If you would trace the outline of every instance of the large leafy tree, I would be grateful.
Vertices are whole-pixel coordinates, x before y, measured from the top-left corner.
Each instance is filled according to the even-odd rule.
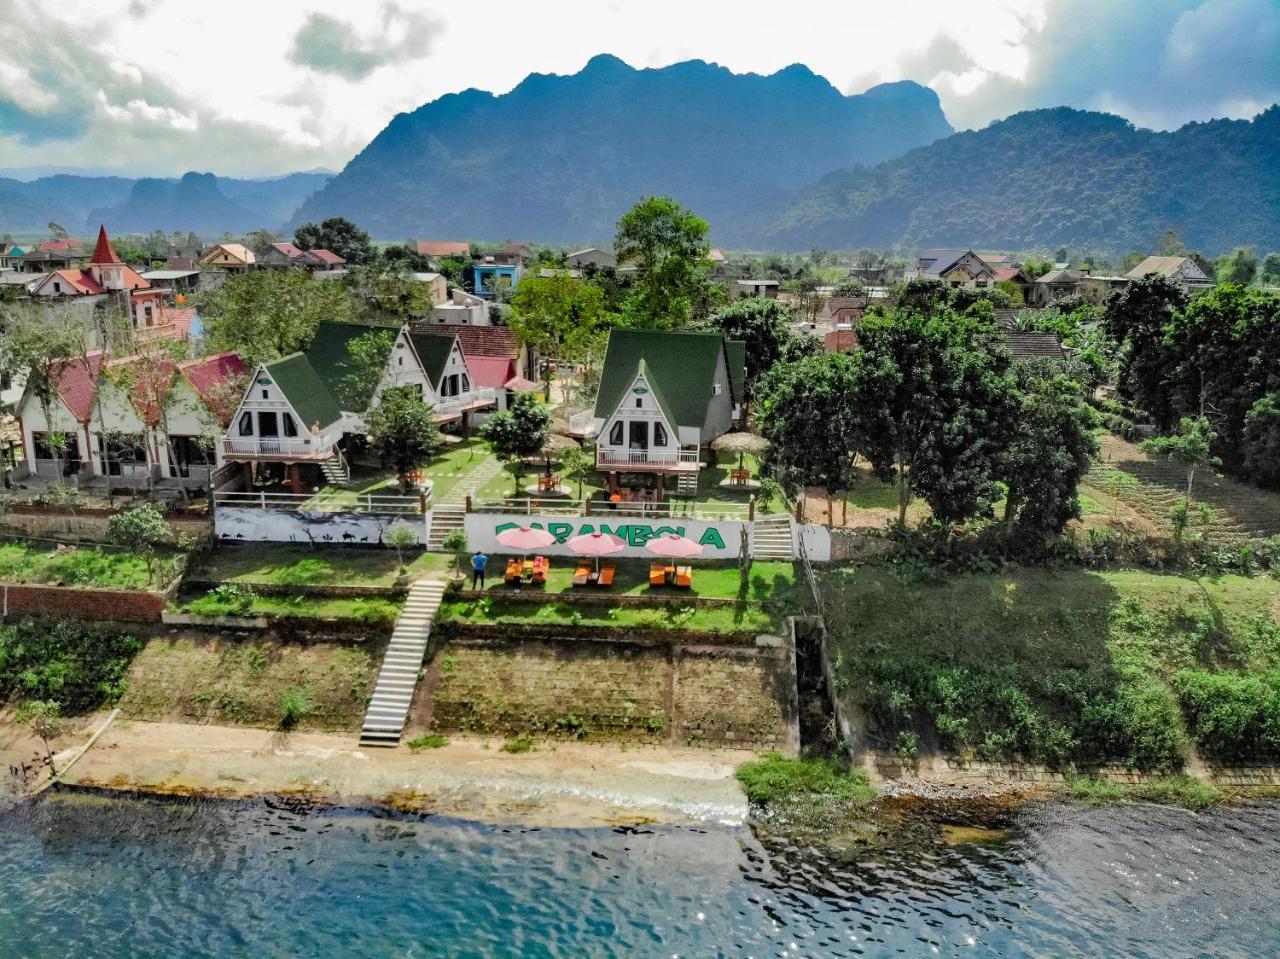
[[[1258,399],[1251,408],[1246,418],[1244,441],[1244,465],[1248,476],[1260,485],[1272,488],[1280,488],[1280,393],[1272,393]]]
[[[858,392],[855,399],[863,422],[863,451],[880,479],[896,483],[899,494],[899,521],[905,524],[907,508],[916,494],[926,499],[937,521],[951,523],[978,516],[990,516],[999,497],[998,483],[1004,439],[1012,428],[1016,411],[1016,392],[1006,352],[993,346],[997,331],[979,321],[947,313],[929,317],[910,312],[867,317],[860,329]]]
[[[619,262],[636,268],[631,290],[624,303],[622,313],[631,326],[673,329],[687,326],[698,310],[707,304],[708,239],[709,226],[705,221],[669,197],[645,197],[618,220],[615,248]]]
[[[792,363],[778,364],[760,382],[759,420],[762,433],[771,443],[763,458],[764,470],[792,494],[816,486],[830,494],[848,488],[853,478],[853,453],[865,444],[864,430],[869,426],[857,402],[859,366],[851,354],[821,352]]]
[[[789,342],[794,336],[789,327],[794,315],[788,306],[770,298],[744,297],[712,312],[706,323],[729,339],[745,341],[746,347],[746,379],[748,396],[752,396],[759,378],[782,358]]]
[[[1169,376],[1175,359],[1165,345],[1166,332],[1175,315],[1187,306],[1187,295],[1162,276],[1150,275],[1112,295],[1106,306],[1105,323],[1111,337],[1123,345],[1120,376],[1121,390],[1150,415],[1161,430],[1167,429],[1173,423],[1174,413]]]
[[[365,264],[373,258],[374,252],[368,233],[344,217],[331,217],[318,224],[309,223],[299,226],[294,235],[294,244],[303,250],[326,249],[340,256],[350,264]]]
[[[545,277],[537,276],[525,278],[513,293],[509,326],[526,342],[537,348],[545,357],[565,359],[576,363],[584,361],[594,334],[610,319],[605,310],[603,290],[593,284],[563,272],[557,272]],[[547,368],[548,396],[550,396],[550,367]]]
[[[496,413],[488,418],[481,428],[480,435],[490,446],[494,454],[507,465],[514,478],[516,496],[520,494],[524,460],[540,453],[546,445],[550,434],[550,415],[547,409],[536,402],[529,393],[516,394],[507,410]]]
[[[392,464],[400,480],[402,493],[408,491],[410,473],[425,466],[440,448],[441,439],[432,408],[411,386],[388,389],[383,393],[379,403],[367,416],[367,426],[373,447],[384,460]]]
[[[285,270],[259,270],[229,277],[221,287],[199,294],[197,302],[206,335],[206,344],[212,352],[236,350],[247,363],[271,360],[298,350],[311,341],[320,320],[350,320],[354,318],[354,309],[346,290],[339,284],[314,280],[301,271]]]
[[[1078,487],[1098,449],[1092,433],[1094,416],[1081,399],[1081,385],[1061,376],[1041,376],[1035,367],[1021,367],[1016,371],[1020,392],[1018,411],[1001,457],[1000,474],[1006,485],[1005,522],[1014,528],[1025,542],[1034,543],[1062,532],[1069,520],[1080,517]]]

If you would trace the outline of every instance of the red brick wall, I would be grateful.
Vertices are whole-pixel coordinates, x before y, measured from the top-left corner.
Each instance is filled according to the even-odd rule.
[[[9,617],[34,616],[57,616],[99,621],[159,623],[166,603],[162,595],[141,591],[91,589],[53,586],[8,584],[0,586],[0,611]]]

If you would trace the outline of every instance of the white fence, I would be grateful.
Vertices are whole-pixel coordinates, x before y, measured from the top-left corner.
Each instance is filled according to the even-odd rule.
[[[294,494],[274,492],[216,492],[214,498],[215,509],[220,507],[246,509],[274,510],[289,512],[343,512],[399,515],[425,512],[429,499],[428,495],[416,496],[381,495],[346,493]]]
[[[597,467],[603,469],[628,469],[636,467],[645,467],[684,471],[696,472],[700,467],[699,452],[692,450],[662,452],[651,450],[624,450],[597,448]]]
[[[529,497],[525,498],[509,498],[499,501],[471,501],[471,511],[479,512],[529,516],[593,516],[605,519],[616,516],[638,516],[650,519],[736,520],[743,521],[753,518],[751,504],[705,503],[680,500],[670,500],[662,503],[626,502],[614,503],[602,500],[546,498]]]
[[[242,457],[281,457],[290,456],[298,459],[319,460],[327,459],[331,454],[338,437],[316,436],[308,438],[243,437],[226,437],[222,440],[224,455],[229,458]]]
[[[453,414],[496,403],[496,390],[492,388],[477,388],[459,396],[438,400],[434,405],[434,409],[437,414]]]

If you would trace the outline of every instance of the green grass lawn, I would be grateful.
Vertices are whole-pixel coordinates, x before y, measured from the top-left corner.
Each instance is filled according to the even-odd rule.
[[[221,546],[212,553],[201,558],[189,574],[190,579],[246,584],[279,585],[341,585],[392,586],[399,575],[399,567],[395,551],[391,549],[329,549],[321,551],[303,545],[264,544]],[[409,564],[409,576],[413,578],[439,574],[452,568],[452,556],[436,553],[406,551],[405,557]]]
[[[668,604],[614,606],[551,601],[541,604],[519,602],[494,595],[474,600],[448,600],[441,606],[438,622],[531,625],[597,626],[638,629],[694,630],[713,633],[768,632],[777,629],[777,618],[760,604],[747,602],[709,608],[681,605],[676,597]]]
[[[823,573],[826,613],[840,684],[867,715],[872,734],[883,748],[892,749],[913,735],[948,752],[994,759],[1019,759],[1056,764],[1118,761],[1153,769],[1180,769],[1189,743],[1211,759],[1267,761],[1280,755],[1280,581],[1229,576],[1208,580],[1135,571],[1094,572],[1026,570],[932,580],[910,577],[885,569],[844,569]]]
[[[37,584],[52,584],[121,589],[147,589],[153,585],[152,569],[146,557],[129,552],[93,546],[81,546],[65,552],[56,552],[52,544],[17,540],[0,543],[0,581]],[[157,579],[166,581],[173,566],[176,554],[170,552],[159,555],[156,560]]]
[[[178,605],[181,612],[205,616],[245,616],[292,617],[351,620],[372,624],[388,625],[394,623],[399,613],[402,602],[381,597],[338,599],[303,596],[281,597],[253,595],[230,596],[224,591],[213,590],[202,595],[183,598]]]
[[[613,587],[606,589],[595,587],[573,587],[572,580],[578,560],[570,557],[550,557],[551,566],[546,585],[537,587],[508,585],[501,581],[507,558],[495,556],[490,560],[488,592],[496,596],[517,589],[537,589],[549,594],[576,593],[591,595],[641,595],[678,601],[682,597],[740,599],[758,603],[774,603],[783,606],[800,606],[803,600],[801,591],[797,587],[793,564],[786,562],[753,562],[746,596],[741,596],[740,570],[736,564],[694,565],[693,586],[688,590],[671,587],[650,588],[648,579],[649,560],[619,560]]]
[[[449,445],[426,466],[427,477],[433,482],[433,501],[440,502],[450,497],[465,495],[469,488],[469,478],[485,463],[494,459],[487,446],[482,440],[474,438]],[[477,497],[490,498],[511,494],[514,484],[510,474],[501,470],[497,475],[476,489]]]

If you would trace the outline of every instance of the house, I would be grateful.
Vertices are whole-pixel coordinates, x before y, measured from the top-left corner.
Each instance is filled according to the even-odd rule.
[[[596,269],[617,268],[617,256],[609,250],[595,247],[588,247],[568,254],[566,258],[567,265],[573,269],[581,269],[591,267]]]
[[[1159,275],[1169,280],[1185,292],[1207,289],[1213,286],[1213,280],[1192,256],[1149,256],[1126,274],[1126,280],[1139,281],[1149,275]]]
[[[994,282],[997,284],[1006,282],[1011,283],[1019,290],[1024,303],[1030,302],[1034,284],[1034,280],[1025,273],[1019,267],[1007,266],[994,267]]]
[[[728,292],[730,299],[736,299],[749,296],[777,299],[780,287],[779,281],[770,279],[741,279],[732,281],[729,285]]]
[[[905,272],[904,279],[922,279],[937,281],[954,288],[990,288],[995,282],[994,269],[971,250],[959,249],[930,250],[919,256],[914,266]]]
[[[321,249],[303,250],[289,242],[276,242],[271,244],[263,257],[256,261],[259,267],[282,268],[300,268],[311,272],[340,270],[346,263],[345,259],[327,250]]]
[[[703,448],[731,428],[743,399],[745,376],[745,344],[727,340],[719,334],[613,329],[610,333],[595,407],[592,431],[597,438],[597,468],[607,476],[608,487],[615,492],[624,486],[656,484],[657,495],[665,495],[665,478],[675,475],[679,492],[695,492]]]
[[[436,305],[430,316],[430,322],[438,324],[453,325],[486,326],[491,325],[487,303],[483,298],[458,289],[450,291],[448,301]]]
[[[19,258],[24,255],[24,250],[12,244],[0,242],[0,271],[11,270],[16,270],[19,265]]]
[[[826,333],[824,337],[824,349],[828,352],[852,352],[858,348],[859,343],[856,330],[846,327],[839,327]]]
[[[446,258],[454,258],[471,259],[471,246],[469,242],[447,241],[417,241],[416,248],[419,255],[435,260]]]
[[[496,407],[498,391],[492,387],[481,386],[476,382],[457,336],[441,332],[415,332],[408,324],[399,330],[381,380],[374,391],[374,406],[386,389],[413,387],[423,400],[431,404],[439,423],[460,421],[465,428],[470,413]]]
[[[113,299],[130,319],[134,331],[156,335],[169,335],[185,340],[186,332],[177,330],[166,320],[163,300],[168,290],[156,287],[118,258],[104,229],[100,228],[94,251],[85,269],[59,269],[43,274],[28,285],[28,293],[34,297],[69,299],[87,299],[90,304]]]
[[[1038,307],[1046,307],[1057,301],[1076,294],[1078,290],[1081,274],[1065,269],[1054,269],[1035,280],[1028,303]]]
[[[1086,272],[1079,278],[1078,291],[1081,296],[1093,303],[1104,303],[1112,291],[1125,289],[1132,281],[1126,276],[1095,274]]]
[[[536,368],[534,358],[515,332],[505,327],[493,326],[463,326],[442,328],[435,326],[415,326],[415,332],[457,338],[474,386],[494,389],[497,410],[506,409],[514,392],[535,392],[541,390],[541,384],[531,378]]]
[[[727,262],[727,257],[722,251],[717,248],[710,248],[707,254],[707,260],[714,264],[723,264]]]
[[[242,244],[226,242],[217,244],[203,252],[196,260],[196,265],[202,269],[213,269],[234,272],[243,272],[255,265],[256,258],[253,252]]]
[[[509,243],[485,256],[485,260],[504,265],[523,267],[533,259],[533,253],[527,245],[516,243]]]
[[[518,285],[523,270],[519,263],[500,263],[490,256],[472,265],[473,285],[475,295],[487,300],[496,299],[504,291],[510,291]]]
[[[161,285],[171,290],[174,296],[184,298],[200,288],[201,274],[199,270],[193,269],[160,269],[141,272],[142,278],[154,286]]]
[[[880,287],[889,285],[892,277],[893,269],[888,266],[865,266],[849,268],[848,279],[862,281],[864,285]]]
[[[1026,332],[1004,331],[1004,345],[1015,362],[1026,360],[1041,359],[1066,360],[1070,354],[1063,346],[1058,334],[1050,332]]]
[[[49,375],[55,391],[47,407],[33,394],[25,393],[18,404],[28,473],[49,479],[72,478],[83,486],[106,476],[111,484],[137,488],[177,477],[207,484],[214,468],[220,464],[215,438],[229,419],[229,396],[240,396],[246,367],[235,352],[176,363],[168,359],[133,356],[110,359],[103,351],[97,351],[58,365]]]
[[[67,269],[83,261],[85,255],[77,249],[59,250],[49,250],[35,249],[13,257],[13,261],[18,269],[28,273],[38,273],[56,269]]]
[[[440,306],[446,303],[449,297],[447,280],[442,274],[435,272],[415,272],[410,275],[414,281],[425,285],[429,288],[429,295],[434,306]]]

